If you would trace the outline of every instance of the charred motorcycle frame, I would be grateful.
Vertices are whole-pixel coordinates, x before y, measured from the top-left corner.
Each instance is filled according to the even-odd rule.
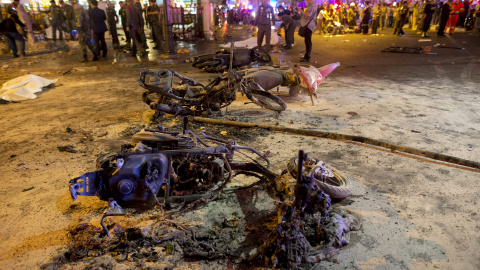
[[[188,129],[188,121],[185,117],[183,133],[169,132],[164,131],[160,126],[158,130],[148,130],[135,134],[130,145],[124,146],[120,153],[112,153],[101,156],[97,161],[97,170],[70,180],[70,191],[74,201],[79,196],[98,196],[103,200],[115,199],[121,206],[129,207],[150,208],[157,204],[186,203],[205,198],[210,198],[227,184],[235,174],[247,174],[255,176],[261,179],[267,179],[273,182],[277,175],[268,170],[269,162],[265,155],[250,147],[238,145],[234,140],[227,141],[209,136],[202,132],[203,139],[196,135]],[[252,153],[265,162],[266,166],[262,165],[254,159],[247,163],[234,161],[234,153],[241,150]]]

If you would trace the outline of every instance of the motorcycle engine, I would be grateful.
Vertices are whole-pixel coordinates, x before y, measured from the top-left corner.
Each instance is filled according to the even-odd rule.
[[[157,203],[157,197],[165,197],[167,190],[169,191],[168,196],[181,196],[205,192],[226,178],[224,162],[220,155],[207,154],[194,148],[194,143],[190,137],[173,133],[151,132],[147,131],[135,134],[132,138],[131,145],[135,147],[123,151],[123,153],[112,153],[101,156],[97,160],[97,171],[85,174],[80,177],[70,180],[72,196],[75,200],[77,195],[93,196],[97,195],[103,200],[115,199],[122,206],[131,207],[150,208]]]

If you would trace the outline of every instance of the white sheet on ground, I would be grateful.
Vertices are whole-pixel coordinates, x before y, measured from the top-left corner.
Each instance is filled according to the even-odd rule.
[[[25,75],[16,78],[9,81],[5,82],[0,90],[0,99],[11,101],[20,101],[30,99],[36,99],[37,97],[34,93],[42,91],[42,88],[54,83],[58,80],[57,79],[51,80],[47,79],[34,75]]]
[[[252,37],[242,41],[236,41],[234,44],[236,48],[243,48],[247,47],[248,48],[252,48],[257,46],[257,37]],[[270,44],[273,45],[278,43],[279,39],[276,31],[272,30]],[[230,41],[229,43],[220,45],[221,48],[230,48],[231,44]],[[264,39],[262,46],[266,45],[265,36]]]

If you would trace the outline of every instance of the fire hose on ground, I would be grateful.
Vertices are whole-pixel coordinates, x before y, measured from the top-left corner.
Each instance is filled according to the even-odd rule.
[[[392,153],[406,157],[433,163],[475,172],[480,173],[480,163],[452,156],[413,148],[394,144],[374,139],[361,136],[352,135],[316,130],[307,130],[303,129],[250,123],[206,118],[202,117],[192,117],[191,120],[198,122],[250,128],[260,128],[272,131],[290,133],[288,134],[316,137],[329,139],[342,142],[349,143],[371,148],[377,150]]]

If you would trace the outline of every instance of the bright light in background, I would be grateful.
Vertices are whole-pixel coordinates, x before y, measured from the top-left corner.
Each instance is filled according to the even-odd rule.
[[[337,9],[338,6],[337,2],[334,6],[334,9]]]
[[[249,4],[251,5],[248,5],[248,9],[251,10],[253,10],[253,5]]]
[[[274,1],[270,1],[270,5],[273,7],[276,7],[277,4],[276,3],[278,2]]]
[[[253,10],[252,15],[255,19],[256,15],[256,12],[254,11]]]

